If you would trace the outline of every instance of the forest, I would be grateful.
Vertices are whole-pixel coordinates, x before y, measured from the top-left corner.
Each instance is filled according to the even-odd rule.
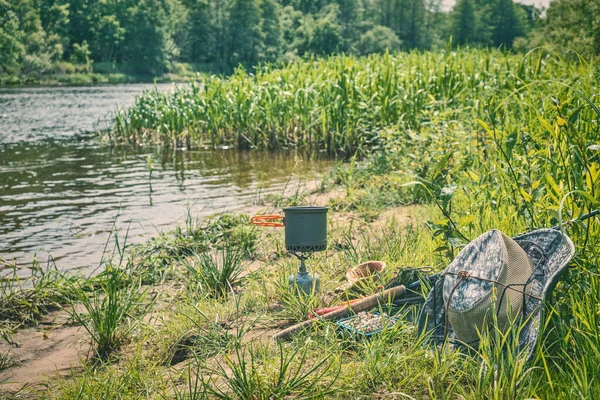
[[[41,76],[46,74],[95,73],[116,72],[154,76],[183,70],[217,72],[229,72],[240,64],[250,68],[262,63],[284,63],[306,55],[344,54],[361,55],[391,51],[429,50],[451,46],[491,47],[514,51],[524,51],[540,46],[552,49],[573,50],[573,54],[588,58],[600,53],[600,0],[554,0],[546,11],[507,0],[459,0],[450,12],[442,10],[442,0],[82,0],[0,0],[0,76]]]

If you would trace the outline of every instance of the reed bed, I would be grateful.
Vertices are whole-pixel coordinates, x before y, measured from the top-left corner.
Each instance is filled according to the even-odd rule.
[[[234,145],[243,148],[253,147],[275,149],[286,147],[315,147],[336,155],[350,156],[371,146],[385,129],[410,130],[418,131],[439,119],[449,122],[485,115],[488,98],[506,99],[507,118],[518,119],[523,114],[525,105],[535,108],[544,107],[551,101],[550,97],[569,90],[565,85],[576,83],[585,88],[588,95],[597,92],[597,82],[589,65],[574,64],[540,50],[524,56],[489,50],[465,50],[455,51],[419,52],[379,55],[362,58],[340,56],[296,61],[280,69],[260,66],[253,75],[240,68],[230,77],[206,76],[203,80],[180,88],[173,93],[147,92],[137,99],[134,106],[115,112],[113,128],[103,133],[106,139],[116,143],[154,143],[196,146]]]

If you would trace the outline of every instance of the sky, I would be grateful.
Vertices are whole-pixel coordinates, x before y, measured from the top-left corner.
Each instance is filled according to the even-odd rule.
[[[535,5],[539,7],[543,7],[547,8],[550,2],[550,0],[515,0],[518,2],[525,4],[531,5]],[[456,2],[456,0],[442,0],[442,6],[444,10],[449,10],[453,7]]]

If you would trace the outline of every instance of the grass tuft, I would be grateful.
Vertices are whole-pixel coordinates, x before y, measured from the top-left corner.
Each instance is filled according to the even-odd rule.
[[[186,268],[184,277],[188,293],[193,296],[203,295],[215,298],[225,298],[229,292],[233,291],[241,282],[241,275],[244,269],[244,265],[242,261],[242,252],[236,248],[227,245],[221,249],[211,252],[199,253],[192,256],[190,260],[184,262],[185,270]]]
[[[76,287],[72,289],[79,294],[71,304],[70,314],[74,321],[81,326],[89,333],[96,358],[103,361],[108,360],[112,353],[122,346],[136,327],[136,319],[142,318],[154,303],[154,299],[147,301],[148,290],[142,288],[139,281],[133,281],[125,283],[123,275],[119,269],[109,266],[105,272],[106,279],[101,282],[100,289],[89,294]],[[86,311],[80,311],[81,307]]]

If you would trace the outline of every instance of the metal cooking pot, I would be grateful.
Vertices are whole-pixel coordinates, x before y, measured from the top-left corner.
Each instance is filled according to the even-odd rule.
[[[265,215],[252,217],[250,221],[254,224],[264,226],[285,227],[285,240],[286,250],[293,253],[302,253],[317,252],[326,250],[327,244],[327,217],[328,207],[300,206],[283,208],[285,216],[277,215]]]

